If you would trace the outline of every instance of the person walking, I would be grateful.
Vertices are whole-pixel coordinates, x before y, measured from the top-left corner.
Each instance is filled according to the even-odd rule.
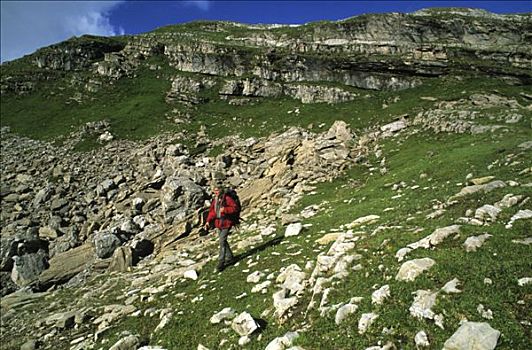
[[[217,269],[220,272],[233,262],[234,258],[230,247],[228,243],[228,236],[231,229],[235,224],[232,214],[237,213],[238,209],[237,203],[227,194],[222,186],[218,185],[213,188],[214,197],[211,203],[205,226],[206,230],[213,226],[218,230],[219,240],[219,253]]]

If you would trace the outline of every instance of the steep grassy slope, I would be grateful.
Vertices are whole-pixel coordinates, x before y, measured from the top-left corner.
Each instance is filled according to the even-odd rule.
[[[459,326],[461,320],[485,321],[502,333],[496,349],[526,349],[531,347],[529,308],[532,285],[518,286],[518,279],[530,276],[532,256],[529,246],[512,242],[530,237],[530,220],[517,221],[510,230],[504,226],[519,209],[531,209],[530,201],[503,210],[495,222],[482,226],[462,224],[459,234],[449,237],[434,249],[418,249],[410,252],[407,259],[430,257],[437,263],[413,282],[396,281],[395,276],[401,265],[395,257],[397,251],[441,228],[457,223],[466,212],[499,201],[507,194],[530,196],[532,158],[530,152],[517,147],[530,139],[530,110],[522,107],[523,120],[499,130],[477,134],[434,133],[415,126],[379,143],[382,156],[371,155],[367,165],[355,165],[341,177],[329,183],[317,184],[314,191],[306,195],[293,212],[298,213],[312,205],[319,205],[318,215],[302,221],[308,227],[297,237],[283,237],[284,228],[276,221],[277,232],[263,243],[235,251],[240,262],[221,273],[214,273],[215,261],[202,268],[198,281],[182,280],[161,292],[131,301],[141,312],[136,316],[128,316],[98,334],[97,347],[108,348],[127,333],[138,334],[145,344],[157,344],[166,349],[196,349],[200,343],[210,349],[234,348],[240,337],[227,326],[209,323],[210,317],[224,308],[231,307],[239,313],[246,311],[262,322],[263,329],[245,348],[264,349],[271,340],[290,331],[298,331],[300,335],[294,342],[305,349],[363,349],[370,346],[392,342],[398,348],[413,349],[416,332],[424,330],[434,348],[440,348]],[[355,102],[335,105],[302,105],[290,100],[269,100],[254,105],[236,108],[218,102],[200,107],[191,123],[213,125],[207,131],[212,136],[238,132],[244,137],[261,135],[280,130],[289,125],[330,124],[338,118],[349,122],[360,136],[371,126],[385,124],[404,114],[412,116],[435,108],[436,103],[419,97],[431,96],[451,102],[480,93],[510,97],[523,105],[528,102],[520,93],[530,93],[529,87],[507,85],[497,80],[468,78],[442,81],[398,93],[374,93]],[[315,309],[305,313],[312,294],[306,290],[288,320],[281,324],[273,314],[273,293],[279,289],[274,282],[265,293],[251,293],[253,284],[246,282],[247,275],[258,270],[276,277],[281,268],[297,263],[309,276],[312,270],[304,268],[309,262],[315,265],[319,254],[327,252],[331,244],[321,245],[315,241],[330,232],[345,232],[347,224],[367,215],[378,215],[376,222],[353,228],[359,238],[352,253],[359,256],[355,263],[361,266],[332,284],[328,305],[347,303],[352,297],[362,297],[357,310],[339,325],[335,325],[335,311],[322,315]],[[113,303],[122,304],[126,298],[137,293],[130,282],[131,274],[105,274],[81,289],[58,290],[45,299],[47,314],[60,311],[69,305],[71,297],[86,298],[88,306],[96,307]],[[433,312],[444,316],[443,330],[428,319],[416,319],[409,314],[414,292],[421,289],[436,291],[456,277],[460,282],[458,294],[439,293]],[[514,181],[519,185],[466,196],[449,203],[449,199],[467,184],[468,173],[476,178],[486,176],[505,181]],[[475,119],[486,125],[495,124],[498,116],[507,114],[505,107],[478,107]],[[85,332],[95,333],[94,326],[89,323],[67,333],[55,349],[69,349],[68,343]],[[485,234],[493,235],[475,252],[466,252],[462,245],[467,237]],[[362,314],[374,311],[380,316],[365,334],[358,334],[358,321]],[[372,305],[371,294],[386,283],[390,286],[391,296],[381,305]],[[189,238],[205,245],[203,253],[215,257],[217,249],[214,236]],[[2,334],[7,349],[17,349],[28,334]],[[21,320],[38,318],[41,306],[37,303],[21,309]],[[257,233],[245,227],[230,237],[233,245]],[[169,310],[174,314],[164,328],[155,331],[161,316],[160,310]],[[477,310],[480,304],[492,311],[493,319],[484,319]],[[145,275],[149,265],[136,268],[133,273],[138,279]],[[106,291],[103,295],[91,295],[91,291],[100,289],[103,284]],[[443,207],[441,215],[430,219],[426,216]],[[161,287],[166,281],[153,281],[153,288]],[[301,109],[298,117],[291,113],[297,106]],[[248,223],[263,223],[258,216]],[[456,111],[472,112],[457,105]]]

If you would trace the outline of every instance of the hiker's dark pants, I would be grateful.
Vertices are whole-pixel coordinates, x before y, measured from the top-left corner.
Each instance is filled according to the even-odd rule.
[[[233,255],[227,240],[228,238],[229,232],[229,228],[225,229],[219,229],[219,248],[220,246],[219,254],[218,265],[221,266],[233,259]]]

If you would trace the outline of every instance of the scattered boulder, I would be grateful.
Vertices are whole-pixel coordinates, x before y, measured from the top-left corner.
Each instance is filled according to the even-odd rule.
[[[473,252],[480,248],[489,237],[492,237],[492,235],[486,233],[478,236],[472,236],[467,238],[463,245],[467,253],[468,252]]]
[[[500,332],[494,329],[487,323],[481,322],[483,323],[464,321],[455,333],[444,343],[443,350],[462,350],[467,349],[474,350],[490,350],[495,349],[500,335]]]
[[[408,261],[402,264],[395,278],[396,280],[403,281],[414,281],[416,277],[433,266],[436,262],[430,258],[423,258],[421,259],[416,259]]]
[[[234,319],[236,315],[236,311],[229,307],[227,307],[222,310],[214,315],[210,318],[210,322],[213,324],[217,324],[225,320],[230,320]]]
[[[234,318],[231,324],[232,329],[236,332],[241,336],[248,336],[255,332],[260,327],[257,323],[249,313],[245,312],[240,314],[235,318]]]
[[[121,339],[112,346],[111,346],[109,350],[137,350],[140,345],[140,340],[137,336],[133,335],[129,335]]]
[[[358,325],[358,333],[360,334],[364,334],[367,330],[374,322],[374,321],[380,316],[374,313],[364,313],[359,320]]]

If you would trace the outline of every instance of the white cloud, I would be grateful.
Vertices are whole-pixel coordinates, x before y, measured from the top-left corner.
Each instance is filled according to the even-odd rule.
[[[207,11],[210,9],[210,5],[211,5],[209,0],[188,0],[190,1],[185,1],[185,4],[191,6],[197,7],[199,9],[203,11]]]
[[[124,1],[1,1],[1,62],[11,60],[33,52],[39,48],[65,40],[73,36],[88,34],[107,36],[119,35],[124,33],[123,28],[114,28],[109,19],[109,13]]]

